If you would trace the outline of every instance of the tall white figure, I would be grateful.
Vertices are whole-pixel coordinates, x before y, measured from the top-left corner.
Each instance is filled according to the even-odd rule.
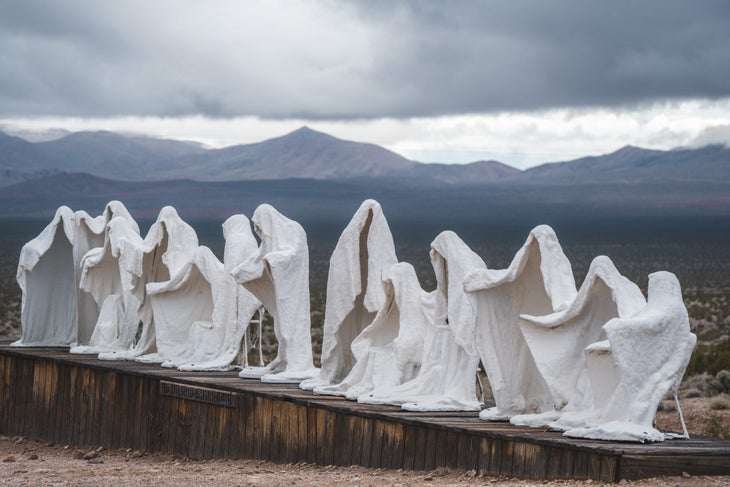
[[[70,346],[77,341],[77,303],[76,296],[73,252],[74,234],[74,220],[73,213],[67,206],[62,206],[57,209],[52,220],[38,236],[24,245],[20,254],[16,278],[22,293],[21,310],[21,320],[22,334],[20,339],[11,345],[15,346]]]
[[[180,370],[194,371],[215,370],[228,370],[245,365],[247,361],[245,355],[249,351],[243,348],[244,338],[252,318],[256,315],[261,305],[259,300],[234,280],[230,273],[233,268],[258,251],[258,245],[251,229],[251,225],[247,217],[240,214],[229,217],[222,225],[225,242],[223,266],[215,264],[216,288],[213,314],[210,321],[198,321],[193,323],[189,336],[188,347],[178,366]]]
[[[608,341],[596,343],[586,348],[586,357],[593,397],[593,408],[588,415],[583,417],[584,424],[565,431],[566,436],[623,441],[664,441],[665,435],[652,427],[658,404],[669,390],[676,391],[681,381],[696,343],[696,336],[690,332],[687,311],[682,299],[680,284],[674,274],[662,271],[649,274],[648,297],[647,304],[638,313],[626,318],[614,318],[603,327]],[[567,427],[558,420],[556,427]]]
[[[99,358],[108,360],[133,359],[145,362],[162,362],[163,358],[157,352],[154,316],[151,300],[147,298],[145,286],[150,283],[167,281],[191,261],[198,246],[198,240],[194,230],[181,219],[173,207],[166,205],[161,211],[142,242],[134,250],[127,253],[127,272],[132,274],[134,281],[133,295],[140,296],[139,319],[141,327],[140,338],[131,350],[99,354]]]
[[[106,205],[102,214],[93,218],[84,211],[73,212],[67,207],[63,206],[58,209],[51,223],[34,239],[26,244],[21,252],[17,277],[23,296],[23,302],[29,306],[22,305],[21,322],[24,330],[22,338],[14,345],[59,346],[70,346],[87,343],[91,336],[99,313],[99,307],[93,298],[79,287],[81,275],[81,260],[88,251],[103,244],[105,227],[113,217],[118,216],[128,219],[137,230],[136,224],[124,206],[119,201],[112,201]]]
[[[301,225],[285,217],[270,205],[262,204],[256,209],[252,218],[255,231],[261,239],[259,250],[233,269],[232,276],[258,299],[273,317],[278,349],[277,357],[265,367],[250,367],[242,369],[240,376],[244,378],[260,378],[265,382],[300,382],[318,375],[320,370],[314,367],[311,344],[310,298],[309,287],[309,260],[306,234]]]
[[[73,250],[73,260],[77,298],[78,320],[78,332],[77,345],[83,346],[88,344],[99,317],[100,306],[90,293],[85,290],[80,286],[82,270],[82,260],[88,251],[103,246],[105,239],[105,229],[111,220],[118,217],[127,221],[129,229],[139,235],[139,228],[125,206],[121,202],[113,200],[106,205],[101,215],[92,218],[86,211],[81,210],[74,213],[75,235]]]
[[[503,420],[523,413],[540,413],[554,409],[550,388],[540,373],[520,327],[520,314],[541,315],[550,314],[567,306],[574,298],[577,292],[571,266],[563,252],[553,230],[549,226],[541,225],[532,230],[525,243],[515,256],[509,267],[501,270],[482,269],[468,275],[465,281],[465,290],[469,293],[477,313],[476,342],[478,351],[491,385],[497,407],[482,410],[479,417],[485,420]]]
[[[608,257],[600,256],[594,259],[575,299],[563,310],[544,316],[521,315],[520,327],[540,373],[550,390],[554,409],[541,414],[529,414],[510,418],[513,424],[536,426],[545,426],[563,415],[584,414],[588,401],[592,407],[590,386],[584,350],[593,343],[607,339],[602,327],[613,318],[627,318],[638,312],[646,305],[646,301],[638,287],[619,273]],[[610,389],[609,383],[600,384],[600,390]]]
[[[103,246],[92,249],[84,255],[80,265],[81,273],[79,285],[80,289],[92,297],[99,308],[98,316],[91,336],[86,344],[71,348],[71,353],[99,353],[127,351],[133,346],[139,324],[139,309],[144,298],[144,289],[137,285],[137,278],[131,270],[141,258],[142,239],[139,235],[137,224],[124,217],[115,217],[106,225]]]
[[[407,263],[398,263],[390,268],[386,276],[386,301],[373,320],[352,343],[351,348],[356,362],[347,376],[338,384],[315,387],[314,392],[318,394],[340,395],[352,400],[358,400],[376,389],[393,387],[411,380],[417,376],[423,359],[424,345],[428,340],[434,311],[434,294],[423,291],[417,278],[413,266]]]
[[[355,358],[351,348],[352,342],[372,321],[378,311],[383,308],[386,300],[384,282],[387,272],[397,261],[393,238],[380,204],[373,200],[367,200],[362,203],[341,235],[330,259],[327,288],[320,375],[310,380],[304,381],[299,385],[303,389],[310,390],[317,386],[336,384],[343,380],[355,364]]]
[[[432,329],[426,336],[430,338],[425,345],[425,352],[419,375],[412,380],[396,386],[375,388],[371,393],[358,397],[359,402],[394,404],[402,405],[403,409],[416,411],[481,410],[481,403],[476,394],[476,375],[479,359],[476,343],[476,311],[464,291],[463,282],[466,274],[486,267],[482,259],[469,248],[454,232],[446,231],[438,235],[431,245],[430,257],[436,276],[437,288],[434,294],[435,302],[434,322],[428,324]]]

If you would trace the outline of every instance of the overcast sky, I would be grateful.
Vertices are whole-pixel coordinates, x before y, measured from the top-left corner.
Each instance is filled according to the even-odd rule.
[[[730,2],[720,1],[460,1],[447,2],[223,1],[24,1],[0,3],[0,125],[7,131],[56,129],[79,130],[107,129],[198,140],[217,147],[279,135],[305,124],[343,138],[377,143],[422,161],[461,162],[495,158],[519,167],[614,150],[628,144],[659,148],[730,141]]]

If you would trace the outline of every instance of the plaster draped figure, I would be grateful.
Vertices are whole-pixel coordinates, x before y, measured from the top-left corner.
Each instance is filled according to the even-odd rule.
[[[435,302],[434,321],[428,325],[432,327],[419,374],[412,380],[396,386],[377,388],[370,393],[358,398],[359,402],[394,404],[402,405],[403,409],[415,411],[458,411],[481,410],[481,404],[476,391],[476,375],[479,359],[476,343],[476,311],[463,290],[464,275],[479,269],[486,269],[486,265],[454,232],[446,231],[438,235],[431,244],[430,258],[436,275],[437,288],[434,294]]]
[[[22,334],[20,339],[11,345],[15,346],[70,346],[77,341],[77,304],[75,286],[75,277],[73,265],[74,219],[72,211],[67,206],[61,206],[56,211],[52,220],[38,236],[24,245],[20,254],[16,278],[22,293],[21,308],[21,322]]]
[[[145,286],[150,283],[167,281],[191,261],[198,246],[198,240],[195,231],[181,219],[173,207],[165,206],[161,211],[145,237],[134,249],[129,251],[126,269],[133,277],[134,284],[132,294],[140,297],[140,305],[138,314],[141,325],[141,334],[133,349],[99,354],[100,359],[110,360],[131,359],[146,362],[162,362],[163,358],[157,353],[154,315],[151,300],[147,298]]]
[[[89,250],[103,246],[105,238],[105,230],[108,224],[113,218],[118,217],[125,219],[132,230],[139,234],[139,227],[126,208],[121,202],[113,200],[106,205],[101,215],[92,218],[86,211],[81,210],[74,213],[74,222],[75,226],[73,252],[73,260],[75,279],[75,287],[77,295],[78,331],[77,345],[84,345],[88,344],[99,317],[100,306],[88,292],[81,288],[80,284],[82,271],[81,261]]]
[[[608,340],[593,344],[585,350],[594,408],[582,417],[564,418],[553,424],[557,428],[566,429],[565,436],[620,441],[664,441],[665,435],[652,427],[658,404],[670,389],[676,394],[696,343],[696,336],[690,332],[688,314],[682,299],[680,284],[674,274],[662,271],[649,274],[647,305],[631,316],[611,319],[603,328]],[[684,436],[688,437],[685,429]]]
[[[500,270],[480,269],[468,275],[464,284],[477,313],[476,339],[477,349],[491,385],[496,407],[483,410],[479,418],[486,420],[502,420],[525,413],[541,413],[554,409],[551,391],[538,369],[520,327],[520,314],[546,315],[567,307],[577,293],[571,266],[563,252],[554,231],[549,226],[541,225],[531,231],[524,245],[516,254],[508,268]]]
[[[103,244],[105,226],[116,214],[134,222],[125,207],[119,201],[112,201],[106,205],[102,214],[93,218],[84,211],[73,212],[67,207],[63,206],[58,209],[51,223],[34,239],[26,244],[21,252],[18,269],[17,278],[23,294],[23,302],[27,302],[29,306],[21,305],[25,313],[20,317],[25,331],[22,338],[14,345],[59,346],[71,346],[88,343],[99,313],[98,305],[89,294],[79,289],[81,260],[86,252]],[[63,236],[57,231],[63,227]]]
[[[222,292],[219,299],[214,301],[215,307],[211,320],[193,323],[190,333],[188,347],[184,357],[177,365],[180,370],[194,371],[215,370],[225,370],[248,365],[246,357],[248,350],[247,332],[251,321],[261,308],[261,302],[234,280],[230,272],[236,265],[257,252],[258,245],[252,231],[248,218],[240,214],[229,217],[222,225],[225,242],[223,266],[215,264],[216,278],[219,282],[218,287]]]
[[[406,263],[398,263],[391,267],[386,277],[386,303],[378,312],[373,320],[352,343],[351,347],[356,363],[347,376],[338,384],[315,387],[314,392],[318,394],[341,395],[353,401],[377,388],[386,388],[396,386],[415,378],[419,371],[423,357],[424,343],[430,339],[426,336],[431,330],[428,324],[433,322],[434,304],[434,294],[423,291],[417,278],[413,266]]]
[[[301,389],[310,390],[316,387],[339,383],[351,370],[356,361],[351,348],[352,342],[372,321],[378,311],[383,308],[386,300],[384,280],[390,267],[397,263],[393,238],[380,204],[373,200],[367,200],[362,203],[341,235],[330,259],[325,312],[320,376],[300,383]]]
[[[586,277],[575,298],[568,307],[552,314],[541,316],[521,315],[520,327],[540,373],[551,393],[554,409],[541,414],[530,414],[511,417],[512,424],[544,427],[565,413],[570,415],[571,410],[583,415],[585,407],[593,407],[584,350],[593,343],[607,339],[602,327],[612,318],[626,318],[635,314],[647,304],[638,286],[620,274],[608,257],[600,256],[593,260]],[[608,384],[601,384],[599,391],[605,389]]]
[[[133,346],[139,323],[139,309],[144,298],[144,288],[136,284],[138,280],[131,270],[141,258],[142,239],[139,235],[137,224],[125,217],[115,217],[106,226],[103,245],[87,252],[80,264],[81,273],[79,285],[81,289],[92,297],[100,310],[91,336],[87,343],[71,348],[71,353],[99,353],[127,351]]]
[[[244,378],[260,378],[265,382],[298,382],[318,376],[320,370],[314,367],[311,343],[310,299],[309,286],[309,258],[306,234],[301,225],[285,217],[270,205],[262,204],[255,211],[252,218],[255,230],[261,240],[258,250],[232,270],[233,277],[261,302],[273,318],[275,335],[278,342],[278,356],[265,367],[246,367],[239,375]]]

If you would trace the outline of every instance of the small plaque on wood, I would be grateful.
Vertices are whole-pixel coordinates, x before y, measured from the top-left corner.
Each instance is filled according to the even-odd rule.
[[[202,387],[166,381],[160,381],[160,392],[162,395],[203,402],[229,407],[235,407],[235,396],[233,393]]]

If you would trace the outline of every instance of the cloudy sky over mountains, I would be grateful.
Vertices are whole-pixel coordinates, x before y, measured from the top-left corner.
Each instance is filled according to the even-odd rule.
[[[508,2],[272,1],[146,1],[100,2],[90,1],[0,2],[0,127],[11,132],[57,128],[72,130],[114,130],[197,140],[218,147],[276,136],[305,124],[339,137],[377,143],[418,160],[450,162],[497,159],[519,167],[611,151],[628,144],[665,149],[680,146],[730,141],[730,3],[720,1]]]

